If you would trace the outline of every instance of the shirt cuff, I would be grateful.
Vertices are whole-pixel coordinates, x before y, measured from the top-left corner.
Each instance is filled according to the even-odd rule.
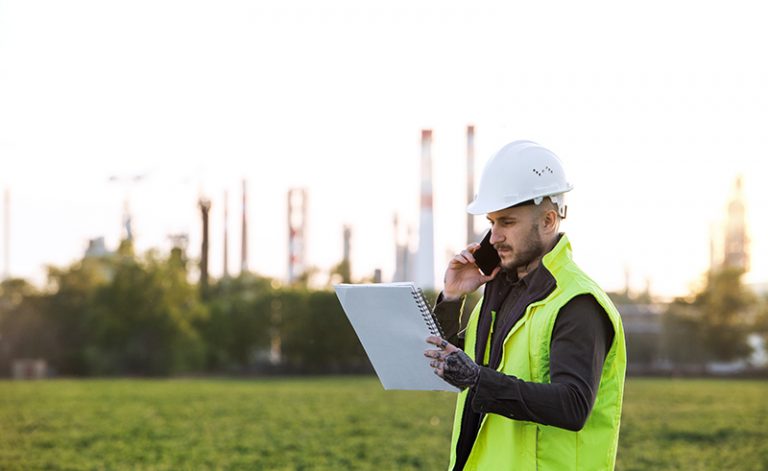
[[[520,380],[513,376],[505,375],[487,367],[480,367],[479,376],[476,383],[471,404],[472,410],[476,413],[493,413],[514,419],[523,415],[524,406],[521,397],[519,385]]]
[[[436,308],[438,305],[451,306],[458,306],[459,310],[466,299],[466,295],[460,297],[460,298],[453,300],[447,300],[445,297],[443,292],[440,292],[437,298],[436,303]]]

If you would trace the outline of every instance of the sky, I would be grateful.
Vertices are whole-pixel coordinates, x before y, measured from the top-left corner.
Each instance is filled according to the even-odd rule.
[[[435,268],[438,288],[447,259],[465,245],[465,128],[476,126],[477,178],[486,159],[506,143],[518,139],[534,140],[558,153],[575,188],[568,196],[569,214],[563,226],[573,244],[575,260],[607,290],[623,289],[627,270],[631,289],[641,291],[649,279],[652,292],[662,297],[687,294],[708,268],[711,227],[722,222],[735,177],[743,174],[752,254],[751,282],[768,282],[768,221],[757,216],[768,201],[768,132],[768,63],[763,59],[768,33],[758,7],[748,2],[615,2],[297,1],[0,1],[0,187],[11,194],[10,273],[44,284],[46,265],[65,266],[81,258],[90,238],[103,236],[111,248],[120,240],[123,201],[129,199],[138,250],[170,248],[168,233],[190,233],[190,255],[199,256],[201,226],[196,201],[201,194],[211,199],[211,272],[221,275],[224,192],[229,191],[230,267],[239,267],[240,181],[248,181],[249,265],[256,272],[280,278],[287,277],[287,190],[303,186],[309,192],[307,263],[324,271],[342,259],[342,225],[352,225],[352,275],[364,278],[380,267],[386,279],[393,275],[395,254],[392,218],[395,213],[418,234],[420,130],[433,129]],[[137,184],[123,183],[135,175],[147,175]]]

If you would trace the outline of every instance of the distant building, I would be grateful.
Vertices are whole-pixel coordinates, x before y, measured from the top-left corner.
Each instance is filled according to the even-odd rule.
[[[12,378],[18,380],[30,380],[43,379],[47,377],[48,371],[47,361],[41,359],[17,359],[12,362]]]
[[[646,304],[634,303],[616,304],[622,319],[627,350],[628,373],[641,373],[651,371],[663,360],[661,356],[663,340],[663,317],[667,307],[663,304],[652,303]]]
[[[414,265],[415,255],[410,249],[410,240],[412,236],[410,228],[408,228],[405,240],[401,241],[403,238],[400,232],[401,230],[397,214],[395,214],[393,220],[395,247],[395,270],[392,281],[397,282],[414,281]]]
[[[87,258],[95,258],[104,257],[111,254],[111,253],[106,247],[105,241],[104,237],[98,237],[93,239],[89,239],[87,248],[84,255]]]

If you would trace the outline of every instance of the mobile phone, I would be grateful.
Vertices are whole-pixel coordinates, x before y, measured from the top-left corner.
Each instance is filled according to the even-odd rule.
[[[478,267],[486,276],[490,276],[494,269],[500,264],[501,260],[497,252],[490,242],[491,233],[490,229],[480,243],[480,247],[473,253],[475,259],[475,263]]]

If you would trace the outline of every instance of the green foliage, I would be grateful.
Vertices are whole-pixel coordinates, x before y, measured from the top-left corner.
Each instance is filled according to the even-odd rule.
[[[665,357],[678,367],[702,365],[710,356],[701,337],[702,324],[700,311],[690,302],[679,298],[670,305],[663,319],[663,334],[662,343]]]
[[[665,346],[668,358],[677,363],[701,363],[708,360],[723,361],[731,361],[741,359],[749,355],[751,349],[747,342],[748,335],[755,327],[755,309],[757,305],[755,296],[744,285],[741,280],[743,272],[735,269],[725,269],[709,273],[705,286],[689,300],[679,299],[670,305],[665,321]]]
[[[716,360],[729,361],[742,358],[748,355],[751,350],[747,342],[751,322],[750,309],[755,303],[754,295],[744,286],[741,280],[743,272],[735,269],[727,269],[710,274],[706,289],[696,297],[694,304],[700,307],[703,318],[702,333],[702,340]]]
[[[370,364],[333,291],[311,291],[303,283],[283,288],[275,281],[249,273],[212,282],[202,300],[197,287],[189,281],[188,263],[182,250],[174,249],[166,259],[151,251],[138,259],[130,242],[124,241],[115,254],[96,258],[86,258],[66,268],[50,268],[47,292],[38,293],[22,280],[8,280],[0,288],[0,374],[9,372],[12,360],[19,358],[44,358],[55,373],[67,375],[165,375],[189,372],[271,372],[320,373],[371,372]]]
[[[166,260],[159,259],[150,252],[142,262],[129,257],[122,258],[113,267],[112,280],[98,290],[88,319],[93,327],[89,332],[92,336],[85,353],[90,372],[98,374],[144,374],[157,375],[198,370],[203,366],[205,349],[195,325],[207,316],[207,312],[200,300],[196,287],[188,282],[185,264],[179,257]]]
[[[271,287],[270,280],[246,273],[236,278],[226,278],[211,286],[208,303],[210,310],[209,320],[200,324],[200,330],[207,346],[207,370],[242,370],[259,358],[259,354],[269,349],[270,334],[269,329],[271,310]]]
[[[186,263],[179,252],[172,253],[168,259],[163,259],[150,252],[140,261],[134,256],[131,244],[125,241],[116,255],[98,258],[87,258],[67,268],[50,268],[47,293],[34,293],[22,285],[4,286],[5,297],[14,301],[5,302],[0,310],[0,368],[7,371],[14,358],[45,358],[54,371],[63,374],[165,374],[199,370],[203,366],[205,349],[196,326],[207,317],[207,309],[199,299],[195,286],[188,282]],[[20,302],[18,294],[23,291]]]
[[[273,324],[278,330],[281,340],[281,350],[286,367],[292,371],[314,373],[336,373],[354,371],[370,371],[370,366],[364,351],[333,292],[319,291],[293,290],[288,289],[276,293],[273,302],[273,314],[277,320]]]
[[[330,291],[313,291],[301,286],[280,287],[278,283],[252,275],[244,275],[235,279],[223,280],[214,286],[210,298],[211,315],[209,321],[200,326],[209,349],[208,366],[209,370],[316,373],[369,372],[370,364],[334,293]]]
[[[266,469],[305,470],[442,469],[447,468],[455,394],[432,392],[383,391],[374,377],[347,377],[340,378],[243,381],[221,380],[109,380],[26,382],[0,382],[0,470],[67,469]],[[768,383],[755,381],[629,379],[626,386],[616,470],[620,471],[663,470],[768,470],[768,416]]]
[[[29,284],[25,281],[20,279],[9,279],[0,283],[0,368],[7,368],[12,358],[18,355],[28,358],[42,358],[50,352],[50,344],[53,340],[50,332],[45,330],[45,319],[41,314],[45,305],[45,299]]]

